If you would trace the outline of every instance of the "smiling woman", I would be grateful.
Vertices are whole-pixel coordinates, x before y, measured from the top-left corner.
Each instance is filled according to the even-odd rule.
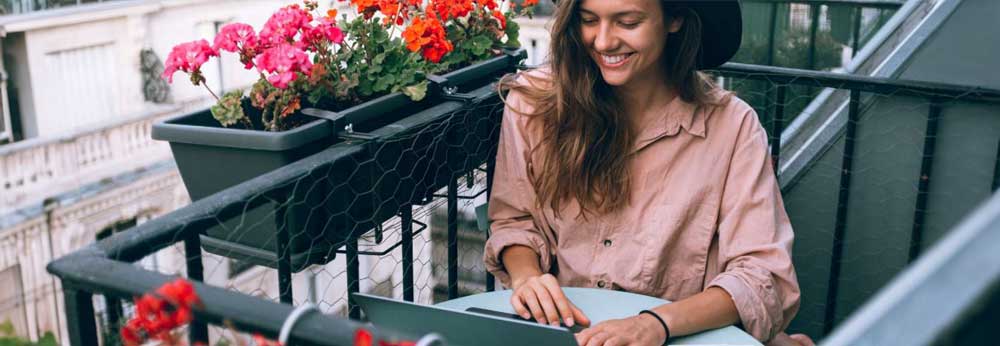
[[[508,92],[490,206],[492,236],[487,243],[484,259],[489,269],[507,286],[513,288],[511,303],[517,313],[550,323],[589,324],[589,319],[567,299],[561,287],[576,286],[623,290],[675,301],[626,319],[605,321],[577,335],[580,345],[660,345],[671,338],[738,323],[758,340],[772,344],[797,343],[783,332],[799,308],[799,288],[790,257],[793,234],[772,169],[765,134],[752,108],[734,95],[717,87],[698,70],[716,67],[731,58],[739,48],[742,26],[739,1],[605,0],[559,1],[553,20],[550,62],[540,69],[508,77],[500,84]]]

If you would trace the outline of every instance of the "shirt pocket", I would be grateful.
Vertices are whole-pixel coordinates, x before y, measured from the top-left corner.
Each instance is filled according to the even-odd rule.
[[[680,299],[701,291],[707,266],[708,252],[716,230],[717,208],[707,204],[664,204],[656,207],[654,215],[641,222],[641,229],[639,237],[643,242],[642,261],[639,287],[644,293],[673,300]]]

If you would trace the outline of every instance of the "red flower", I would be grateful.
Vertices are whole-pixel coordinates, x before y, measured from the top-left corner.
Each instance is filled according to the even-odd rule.
[[[350,0],[351,4],[356,7],[357,11],[363,15],[365,19],[371,19],[375,12],[380,11],[380,0]]]
[[[364,329],[358,328],[355,334],[354,346],[373,346],[373,338],[370,332]]]
[[[440,62],[443,56],[452,51],[454,48],[450,41],[447,40],[445,30],[440,21],[435,18],[423,18],[417,17],[411,24],[402,34],[409,50],[415,52],[420,51],[426,60],[436,63]]]
[[[477,3],[481,6],[494,11],[497,9],[498,5],[497,5],[495,0],[477,0]]]
[[[438,18],[444,21],[454,18],[461,18],[467,16],[473,9],[473,0],[432,0],[428,6],[429,12],[433,13]]]
[[[497,19],[499,21],[500,25],[500,29],[502,30],[506,29],[507,21],[506,15],[505,17],[504,14],[499,11],[494,10],[492,13],[493,17]]]
[[[165,284],[156,290],[156,295],[146,294],[135,299],[136,313],[134,317],[127,322],[120,332],[122,340],[126,346],[138,346],[149,340],[157,340],[169,345],[175,338],[171,333],[174,329],[190,323],[193,318],[192,307],[201,303],[191,283],[183,279],[179,279]]]

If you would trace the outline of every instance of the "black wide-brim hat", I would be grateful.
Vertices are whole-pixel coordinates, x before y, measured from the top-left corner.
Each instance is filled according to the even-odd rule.
[[[687,6],[697,13],[702,22],[702,40],[701,51],[698,58],[698,69],[710,69],[720,66],[732,58],[740,48],[742,41],[742,17],[740,0],[660,0],[666,2]],[[553,0],[555,4],[559,0]]]

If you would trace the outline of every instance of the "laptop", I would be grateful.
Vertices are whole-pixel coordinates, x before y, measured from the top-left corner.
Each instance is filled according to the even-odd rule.
[[[436,333],[444,339],[444,344],[450,346],[491,346],[532,345],[577,346],[573,332],[565,328],[546,325],[520,319],[517,315],[510,315],[517,318],[500,317],[505,313],[485,310],[460,311],[390,299],[361,293],[353,293],[352,296],[365,313],[369,321],[376,325],[412,338],[416,340],[430,333]]]

